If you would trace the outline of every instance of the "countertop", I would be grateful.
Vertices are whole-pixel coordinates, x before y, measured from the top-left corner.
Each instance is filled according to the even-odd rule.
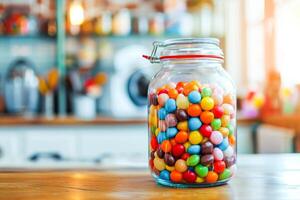
[[[169,188],[157,185],[155,183],[149,174],[148,170],[143,168],[132,170],[128,169],[110,170],[76,170],[54,171],[49,170],[45,171],[2,171],[0,174],[0,199],[61,199],[59,200],[69,199],[79,200],[90,199],[183,199],[228,200],[226,199],[261,200],[269,199],[274,200],[294,200],[299,199],[300,183],[300,154],[282,154],[280,155],[244,155],[238,156],[238,171],[236,177],[226,185],[211,188],[183,189]]]

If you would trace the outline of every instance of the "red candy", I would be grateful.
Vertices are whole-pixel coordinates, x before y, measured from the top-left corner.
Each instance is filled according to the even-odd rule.
[[[214,165],[214,171],[218,173],[222,173],[225,169],[226,166],[224,161],[215,161],[213,167]]]
[[[157,140],[155,136],[152,136],[151,140],[150,144],[151,142],[151,146],[153,150],[156,150],[158,148],[158,144]]]
[[[205,137],[208,137],[209,138],[212,132],[212,129],[210,125],[207,125],[203,124],[200,128],[199,130],[201,134]]]
[[[150,159],[149,161],[149,165],[152,170],[154,167],[153,159]]]
[[[172,151],[173,156],[178,157],[179,157],[183,154],[185,153],[185,147],[181,144],[177,144],[173,146]]]
[[[190,156],[190,154],[189,153],[185,153],[181,156],[181,160],[182,159],[186,161]]]
[[[182,93],[183,92],[184,82],[178,82],[176,86],[176,91],[177,89],[178,93]]]
[[[224,113],[224,110],[222,106],[215,106],[212,111],[216,119],[217,118],[221,118]]]
[[[168,94],[168,90],[167,89],[163,89],[159,91],[158,94],[159,95],[163,93]]]
[[[190,183],[194,183],[195,182],[197,177],[195,173],[193,171],[189,171],[189,170],[183,173],[183,178],[186,182]]]

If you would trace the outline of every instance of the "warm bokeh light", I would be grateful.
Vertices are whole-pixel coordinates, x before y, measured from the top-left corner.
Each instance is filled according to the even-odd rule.
[[[84,10],[82,5],[80,1],[73,1],[70,6],[69,13],[70,23],[73,25],[77,26],[82,24],[84,20]]]

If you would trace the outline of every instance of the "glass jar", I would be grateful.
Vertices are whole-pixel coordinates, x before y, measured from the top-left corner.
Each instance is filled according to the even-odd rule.
[[[223,68],[223,53],[219,46],[219,40],[212,38],[202,38],[196,39],[189,38],[185,39],[173,39],[162,42],[154,42],[154,47],[151,56],[143,56],[153,63],[160,63],[163,67],[153,78],[149,86],[148,95],[149,163],[152,175],[158,184],[174,187],[204,187],[221,185],[229,181],[236,171],[236,88],[231,78]],[[159,49],[159,56],[155,55]]]

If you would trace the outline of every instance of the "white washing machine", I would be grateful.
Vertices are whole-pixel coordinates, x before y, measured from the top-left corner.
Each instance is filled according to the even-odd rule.
[[[104,97],[100,102],[100,110],[105,112],[107,114],[120,118],[130,117],[134,118],[138,117],[142,117],[146,118],[147,114],[147,93],[148,85],[152,77],[156,73],[155,67],[151,66],[148,61],[143,58],[142,59],[142,55],[150,51],[147,48],[141,45],[130,45],[120,49],[115,52],[113,64],[114,66],[114,71],[111,75],[109,79],[109,84],[107,85]]]

